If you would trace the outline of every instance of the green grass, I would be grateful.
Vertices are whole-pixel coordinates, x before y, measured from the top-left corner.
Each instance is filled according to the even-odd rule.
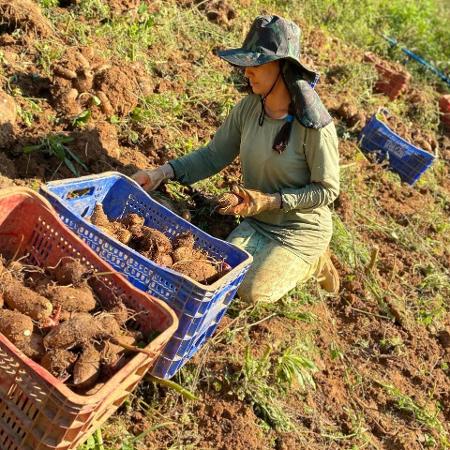
[[[436,64],[442,70],[450,69],[450,49],[447,44],[450,40],[450,29],[448,25],[450,17],[450,9],[448,3],[431,0],[423,0],[419,2],[412,0],[365,0],[363,8],[360,0],[306,0],[301,3],[301,10],[304,17],[317,26],[323,26],[332,33],[363,48],[374,50],[398,59],[404,59],[404,55],[396,49],[391,49],[381,36],[383,34],[397,38],[399,42]],[[419,67],[411,63],[411,69],[420,71]],[[294,1],[293,7],[298,3]]]
[[[438,419],[439,409],[437,408],[433,411],[420,405],[407,395],[404,394],[401,390],[390,384],[383,383],[379,383],[392,398],[394,400],[396,408],[411,415],[413,419],[431,431],[433,431],[437,434],[440,446],[442,449],[450,447],[450,442],[448,433],[444,427],[443,423]]]

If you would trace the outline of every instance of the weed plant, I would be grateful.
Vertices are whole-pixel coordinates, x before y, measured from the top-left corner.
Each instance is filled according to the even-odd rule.
[[[66,144],[73,142],[73,138],[65,135],[49,135],[43,138],[38,144],[23,146],[23,153],[28,154],[35,152],[41,152],[49,156],[54,156],[67,166],[68,169],[76,176],[80,176],[78,168],[75,164],[80,166],[87,171],[88,169],[86,165]],[[58,169],[58,166],[55,170],[55,173]]]

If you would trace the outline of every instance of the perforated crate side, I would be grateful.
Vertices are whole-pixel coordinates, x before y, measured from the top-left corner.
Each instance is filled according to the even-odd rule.
[[[394,171],[399,174],[402,180],[412,185],[417,181],[420,177],[431,165],[435,159],[433,155],[413,145],[392,131],[385,123],[381,121],[374,115],[362,130],[360,136],[360,145],[363,150],[367,152],[372,152],[376,154],[379,161],[381,161],[388,157],[390,168]]]

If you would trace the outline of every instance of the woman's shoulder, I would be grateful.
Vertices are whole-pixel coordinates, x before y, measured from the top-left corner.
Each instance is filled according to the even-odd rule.
[[[237,108],[244,109],[250,109],[254,107],[260,100],[260,96],[255,94],[248,94],[242,98],[236,105]]]
[[[240,123],[243,123],[249,120],[249,119],[255,111],[259,100],[259,96],[253,94],[249,94],[239,100],[235,105],[232,110],[231,115],[239,120]]]
[[[327,139],[336,139],[337,141],[337,134],[334,122],[332,120],[331,122],[323,127],[317,129],[313,128],[308,128],[304,127],[301,123],[300,126],[306,128],[307,132],[312,139],[318,139],[316,140]]]

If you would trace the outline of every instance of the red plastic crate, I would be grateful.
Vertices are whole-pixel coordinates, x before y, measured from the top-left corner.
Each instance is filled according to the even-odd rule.
[[[25,262],[41,267],[55,266],[62,257],[69,256],[80,259],[87,267],[106,274],[98,277],[94,289],[100,300],[112,294],[120,295],[128,308],[141,313],[136,316],[136,328],[144,332],[155,331],[161,333],[145,347],[154,355],[139,353],[134,356],[93,395],[88,396],[77,394],[39,365],[27,357],[0,333],[0,450],[42,450],[55,449],[66,450],[76,448],[118,408],[150,368],[178,326],[176,315],[165,303],[135,288],[101,259],[83,242],[65,227],[45,199],[33,191],[22,188],[0,190],[0,252],[6,257],[25,257]]]

